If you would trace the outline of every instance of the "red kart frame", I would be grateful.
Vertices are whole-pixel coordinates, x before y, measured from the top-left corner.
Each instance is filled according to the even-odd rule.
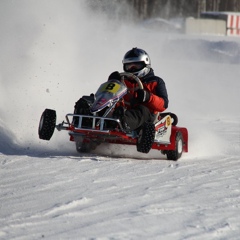
[[[130,133],[124,132],[122,128],[121,123],[118,119],[98,117],[94,116],[67,114],[66,117],[67,122],[58,125],[55,127],[59,130],[65,130],[69,131],[70,141],[78,142],[79,138],[83,138],[83,142],[88,142],[93,140],[98,141],[101,143],[105,142],[108,143],[119,144],[132,145],[136,145],[137,141],[137,137]],[[171,129],[170,142],[162,143],[163,142],[154,141],[152,145],[151,149],[160,150],[164,153],[166,151],[175,151],[177,142],[176,141],[178,133],[181,133],[182,139],[182,152],[188,152],[188,132],[186,128],[180,127],[171,124]],[[103,126],[106,120],[116,121],[120,127],[113,130],[105,130]],[[93,119],[92,127],[86,128],[82,127],[82,121],[84,118]],[[80,121],[79,122],[78,126],[74,126],[70,121],[69,117],[78,117]],[[155,133],[166,123],[159,124],[158,121],[155,125]],[[67,127],[63,126],[67,123]],[[98,121],[98,124],[95,123]]]

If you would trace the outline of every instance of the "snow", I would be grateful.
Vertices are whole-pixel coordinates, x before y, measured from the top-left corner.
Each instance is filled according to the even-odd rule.
[[[45,0],[34,2],[28,0],[14,1],[1,0],[0,5],[0,50],[0,180],[0,239],[109,239],[239,239],[240,233],[240,109],[239,104],[240,80],[240,38],[212,36],[191,36],[168,34],[135,28],[130,24],[111,21],[103,14],[92,14],[82,1],[50,1]],[[167,161],[165,156],[154,150],[147,155],[138,153],[133,146],[115,146],[101,145],[93,154],[81,155],[77,153],[66,132],[55,132],[51,142],[38,140],[37,128],[41,114],[46,107],[57,110],[58,123],[63,120],[66,113],[72,112],[74,104],[82,95],[94,92],[113,70],[122,71],[121,61],[125,52],[135,46],[141,47],[149,53],[155,73],[165,80],[169,94],[170,102],[169,111],[176,113],[179,118],[179,125],[189,129],[189,152],[184,154],[178,162]]]

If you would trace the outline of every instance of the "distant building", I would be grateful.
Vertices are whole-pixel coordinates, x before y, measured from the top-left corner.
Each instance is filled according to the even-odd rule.
[[[226,35],[231,36],[240,36],[240,13],[236,12],[202,12],[200,16],[200,18],[205,19],[214,19],[225,20],[226,22]]]

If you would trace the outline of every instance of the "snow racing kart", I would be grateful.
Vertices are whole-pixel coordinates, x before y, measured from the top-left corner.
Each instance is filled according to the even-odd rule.
[[[88,114],[66,114],[66,120],[56,125],[56,111],[51,109],[45,109],[41,117],[38,130],[39,138],[45,140],[50,140],[54,132],[55,128],[59,131],[63,130],[67,130],[71,141],[75,142],[77,151],[81,153],[90,152],[98,147],[102,143],[132,145],[136,145],[137,151],[144,153],[148,153],[151,149],[160,150],[162,154],[166,155],[168,160],[178,160],[181,156],[183,152],[188,152],[188,132],[186,128],[176,126],[179,120],[175,114],[169,112],[159,113],[153,123],[146,123],[139,129],[132,131],[125,127],[119,119],[113,118],[112,114],[117,105],[124,103],[123,96],[128,93],[128,89],[124,82],[127,79],[135,80],[139,87],[143,89],[143,85],[139,78],[132,74],[124,72],[120,74],[123,80],[111,80],[101,84],[94,97],[86,96],[82,97],[88,105],[90,110]]]

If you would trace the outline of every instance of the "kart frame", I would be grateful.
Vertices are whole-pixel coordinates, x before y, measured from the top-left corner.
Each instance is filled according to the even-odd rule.
[[[136,145],[137,139],[137,135],[135,131],[125,131],[119,119],[102,117],[98,116],[81,115],[73,114],[66,114],[66,121],[55,126],[58,131],[65,130],[69,131],[70,141],[78,142],[82,137],[86,141],[94,140],[100,143],[106,142],[109,143],[117,144]],[[175,150],[176,148],[176,135],[180,132],[182,136],[183,142],[182,148],[183,152],[188,152],[188,132],[186,128],[171,125],[171,130],[170,141],[160,141],[155,138],[151,148],[162,151]],[[104,126],[106,121],[115,121],[119,126],[115,129],[106,129]],[[84,118],[92,119],[92,127],[84,127],[82,124]],[[159,119],[155,124],[155,133],[163,126]],[[74,126],[70,118],[74,118],[72,117],[79,118],[78,125]]]

